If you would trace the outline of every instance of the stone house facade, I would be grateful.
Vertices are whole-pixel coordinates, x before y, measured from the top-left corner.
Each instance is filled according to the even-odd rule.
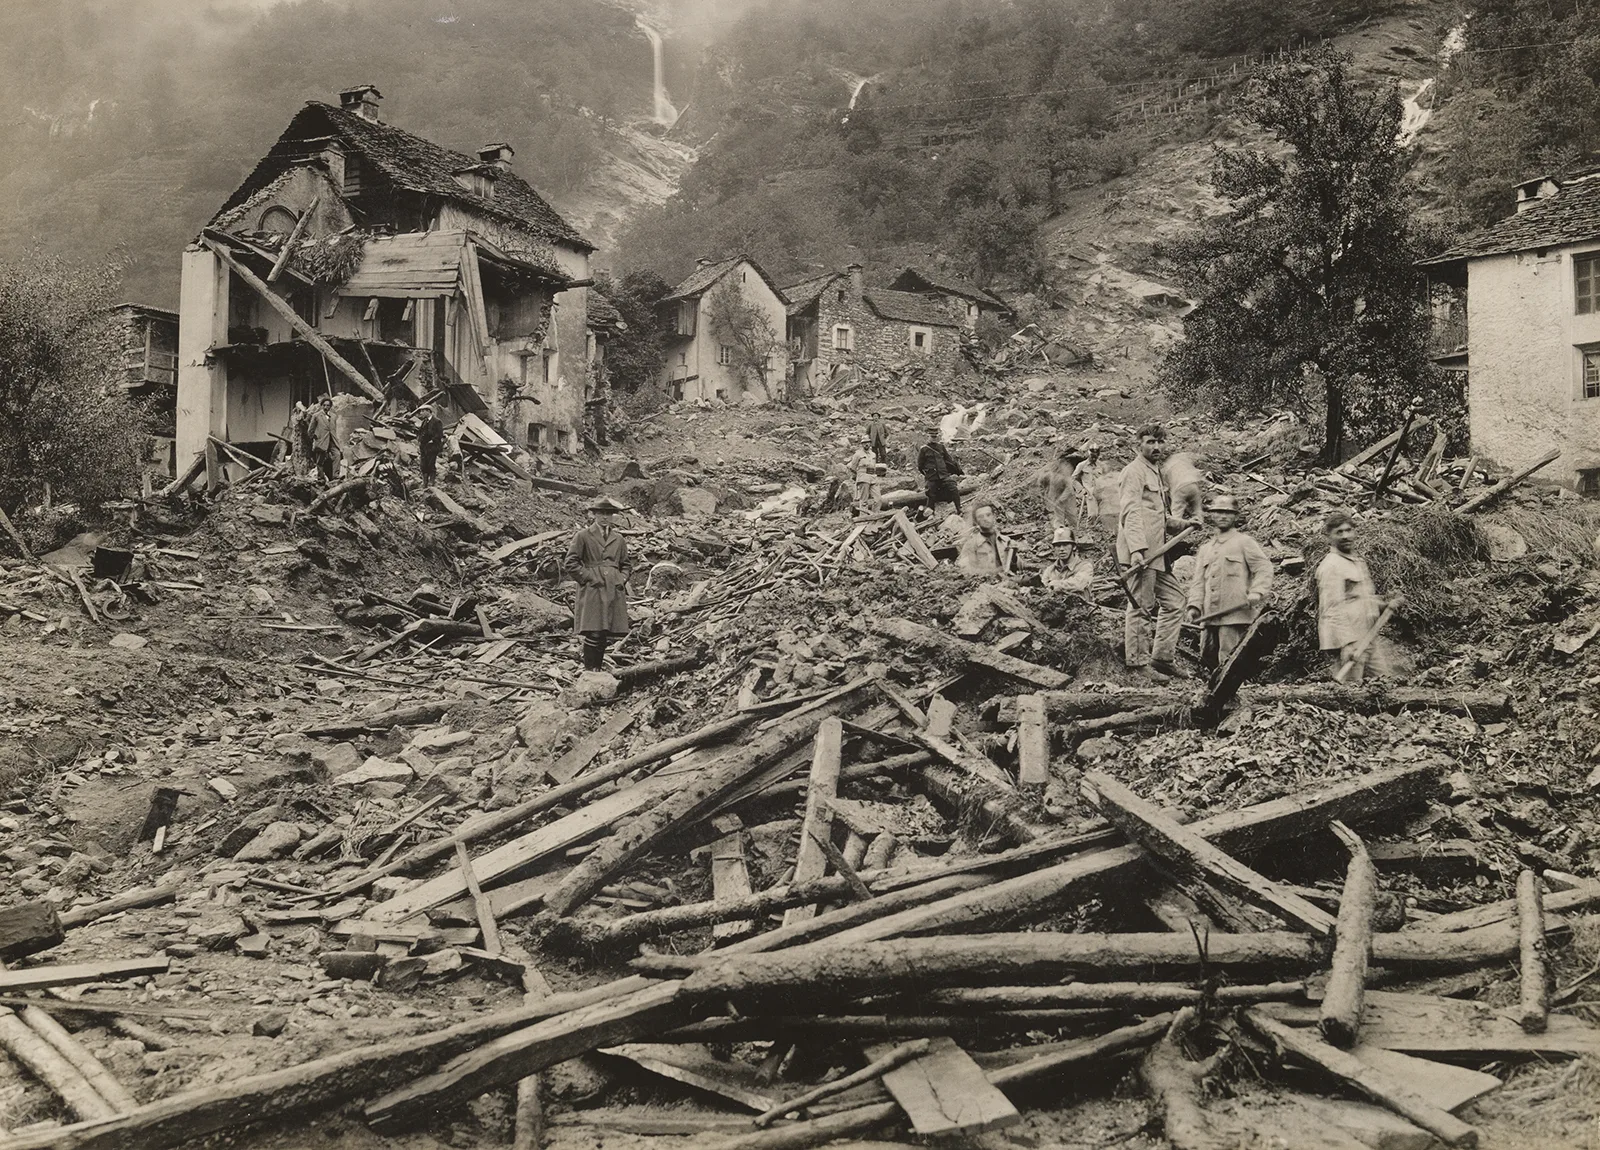
[[[936,377],[950,378],[966,364],[961,351],[963,319],[937,294],[908,292],[866,286],[862,266],[852,264],[843,271],[807,279],[783,289],[790,300],[788,322],[791,362],[797,388],[804,395],[858,368],[881,372],[919,365]]]
[[[974,329],[980,316],[985,315],[1004,320],[1012,318],[1012,309],[1000,297],[972,282],[942,271],[932,271],[909,266],[901,269],[888,285],[893,290],[937,297],[943,301],[947,309],[962,318],[963,326],[970,331]]]

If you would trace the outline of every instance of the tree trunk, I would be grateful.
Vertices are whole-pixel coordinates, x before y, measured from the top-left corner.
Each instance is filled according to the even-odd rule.
[[[1342,450],[1344,415],[1344,398],[1341,386],[1329,380],[1325,385],[1326,408],[1325,413],[1325,431],[1322,461],[1326,466],[1332,466],[1338,463]]]

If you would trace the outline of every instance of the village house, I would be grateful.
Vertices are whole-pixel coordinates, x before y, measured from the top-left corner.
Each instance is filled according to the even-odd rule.
[[[952,313],[963,317],[963,326],[970,331],[974,329],[981,315],[1008,321],[1013,314],[1011,308],[999,297],[974,283],[941,271],[929,271],[909,266],[902,269],[889,283],[889,288],[898,291],[933,296],[941,299]]]
[[[720,260],[700,259],[695,270],[656,305],[667,343],[661,385],[675,400],[742,402],[764,402],[782,397],[785,380],[783,345],[787,301],[770,277],[749,256],[739,255]],[[729,303],[735,298],[741,301],[742,320],[736,331],[718,327],[714,319],[719,299]]]
[[[783,289],[788,301],[787,331],[795,386],[804,395],[856,368],[882,371],[917,365],[936,375],[953,376],[964,363],[960,347],[964,311],[950,307],[942,294],[865,287],[862,267],[853,263],[845,269],[804,280]]]
[[[580,442],[596,342],[586,323],[591,245],[513,170],[511,146],[491,143],[468,157],[381,121],[377,88],[365,84],[340,93],[340,105],[308,102],[183,255],[178,355],[177,452],[180,468],[206,448],[209,435],[267,455],[284,434],[293,404],[344,392],[378,403],[440,402],[449,421],[461,419],[481,441],[572,451]]]
[[[172,471],[176,413],[178,314],[170,310],[129,302],[115,305],[110,312],[111,323],[122,353],[119,383],[128,395],[141,403],[146,410],[151,439],[147,457],[157,464],[157,471]]]
[[[1465,377],[1473,452],[1509,470],[1527,466],[1554,448],[1563,456],[1542,473],[1590,495],[1600,495],[1600,168],[1563,179],[1542,177],[1517,186],[1517,213],[1424,263],[1434,319],[1432,350],[1436,364]]]

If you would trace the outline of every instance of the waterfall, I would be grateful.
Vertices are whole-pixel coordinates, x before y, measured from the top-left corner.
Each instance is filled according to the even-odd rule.
[[[872,77],[858,77],[854,81],[848,107],[853,110],[856,106],[858,98],[862,90],[870,81]]]
[[[651,42],[653,59],[653,93],[654,101],[653,118],[655,122],[669,127],[674,124],[679,114],[678,110],[669,99],[664,78],[664,41],[658,30],[641,20],[637,20],[637,25]]]

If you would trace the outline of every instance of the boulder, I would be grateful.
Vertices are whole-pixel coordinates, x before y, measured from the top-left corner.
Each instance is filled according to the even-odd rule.
[[[718,504],[717,496],[703,487],[684,487],[676,492],[677,501],[683,514],[687,516],[709,517],[715,514]]]
[[[1517,531],[1508,525],[1488,519],[1481,519],[1478,524],[1479,533],[1485,542],[1491,561],[1502,562],[1524,558],[1528,553],[1529,547],[1525,538]]]
[[[408,782],[415,776],[412,768],[405,764],[385,760],[371,755],[360,767],[335,777],[333,781],[336,785],[347,786],[356,786],[371,782]]]
[[[602,671],[584,671],[578,679],[560,695],[560,701],[570,707],[591,707],[610,700],[616,696],[620,685],[619,680],[612,675]]]
[[[351,742],[344,742],[326,746],[317,746],[312,748],[309,753],[311,761],[329,776],[334,777],[346,774],[358,768],[362,762],[362,757]]]

